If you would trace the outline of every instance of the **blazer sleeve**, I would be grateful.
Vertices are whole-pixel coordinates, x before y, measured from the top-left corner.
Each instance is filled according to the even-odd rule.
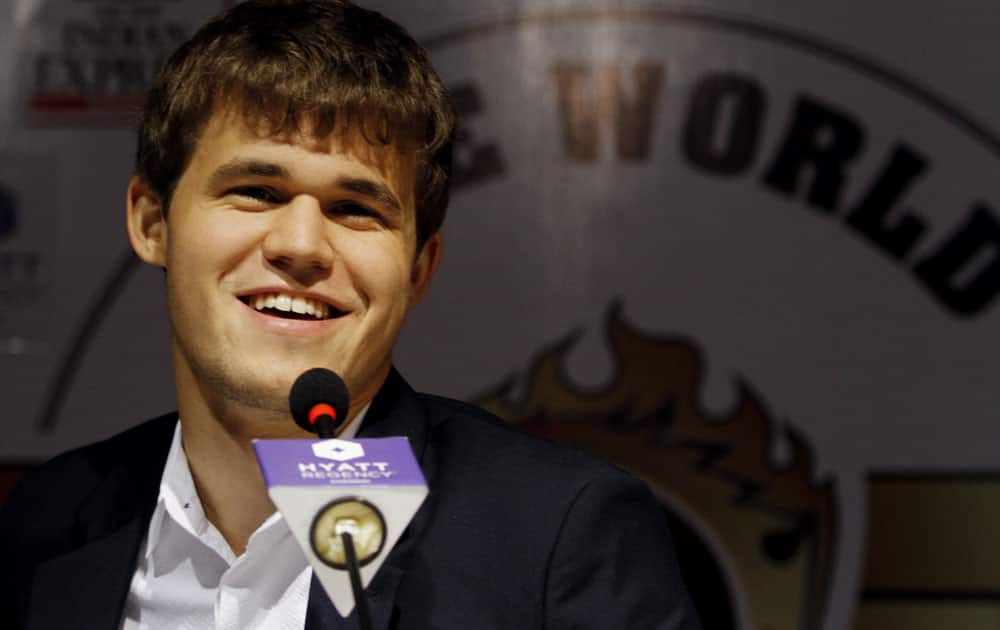
[[[701,626],[683,584],[669,534],[665,512],[642,481],[623,475],[592,480],[579,491],[566,513],[549,562],[545,598],[546,627],[556,629],[589,629],[626,628],[630,630],[700,630]]]

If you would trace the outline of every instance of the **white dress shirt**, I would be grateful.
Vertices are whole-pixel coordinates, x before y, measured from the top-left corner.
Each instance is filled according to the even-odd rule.
[[[305,623],[312,569],[280,513],[275,512],[251,535],[244,553],[237,557],[216,527],[207,519],[196,490],[181,440],[181,425],[178,421],[162,476],[158,499],[131,583],[121,626],[122,630],[303,630]],[[355,436],[368,407],[365,407],[338,437],[349,439]]]

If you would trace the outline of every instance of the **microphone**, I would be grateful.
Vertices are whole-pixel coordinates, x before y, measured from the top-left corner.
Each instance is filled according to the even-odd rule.
[[[295,380],[289,393],[289,405],[294,419],[297,425],[307,431],[318,435],[322,438],[333,438],[340,427],[346,420],[349,407],[349,395],[346,385],[339,375],[328,369],[316,367],[306,371]]]
[[[299,427],[328,439],[255,439],[253,446],[270,497],[282,515],[313,568],[315,574],[341,616],[347,617],[356,607],[360,628],[370,628],[369,613],[362,593],[373,578],[428,493],[427,484],[406,437],[344,440],[332,437],[346,418],[349,400],[347,389],[340,377],[326,368],[314,368],[302,374],[293,384],[289,397],[290,409]]]

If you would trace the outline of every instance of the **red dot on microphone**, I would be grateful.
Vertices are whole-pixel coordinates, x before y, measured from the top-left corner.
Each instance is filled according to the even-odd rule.
[[[324,403],[313,405],[309,412],[309,420],[310,424],[315,424],[318,418],[322,416],[328,416],[336,421],[337,417],[336,412],[331,405]]]

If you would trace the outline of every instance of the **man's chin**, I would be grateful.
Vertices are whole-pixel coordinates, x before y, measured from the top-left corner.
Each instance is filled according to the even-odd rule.
[[[204,389],[208,390],[210,397],[226,408],[224,415],[250,415],[261,418],[272,416],[276,419],[287,420],[290,416],[288,397],[291,385],[296,377],[284,378],[262,378],[256,375],[237,375],[226,373],[201,373],[199,379]]]

